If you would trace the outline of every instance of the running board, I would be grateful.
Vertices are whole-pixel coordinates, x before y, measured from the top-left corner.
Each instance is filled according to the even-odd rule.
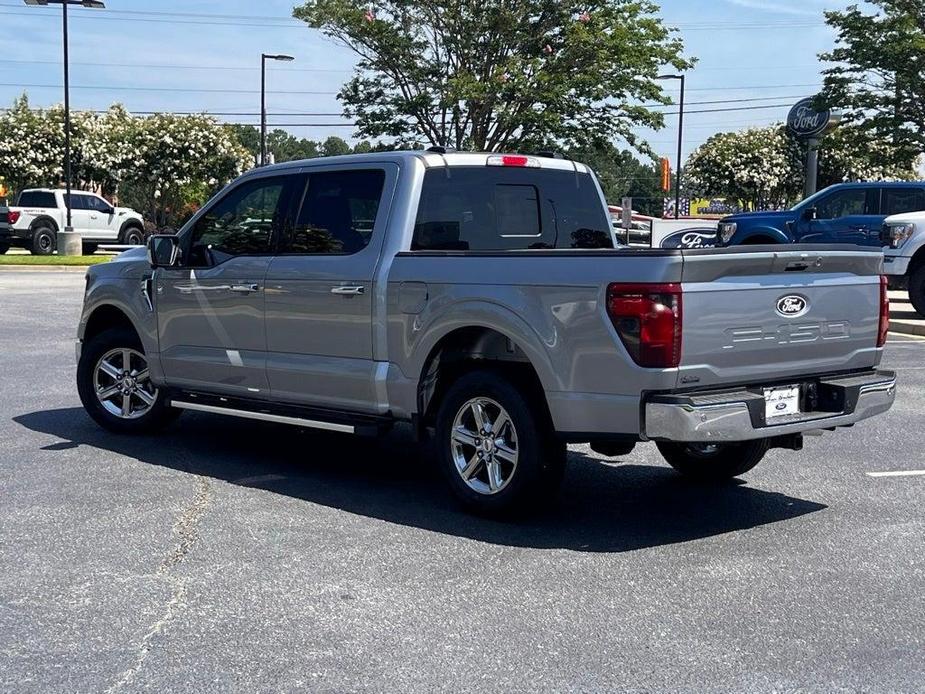
[[[340,432],[345,433],[355,433],[355,426],[349,425],[332,423],[260,412],[255,412],[195,403],[172,401],[171,405],[176,408],[192,410],[258,420]]]
[[[242,399],[208,395],[197,393],[180,392],[169,400],[170,406],[181,409],[236,417],[335,432],[371,436],[379,435],[393,423],[390,418],[294,406],[252,401]]]

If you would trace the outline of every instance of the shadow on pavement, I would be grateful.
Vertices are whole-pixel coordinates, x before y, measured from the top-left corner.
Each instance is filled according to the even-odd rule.
[[[794,518],[826,508],[821,504],[735,484],[716,487],[689,484],[667,467],[633,464],[607,465],[572,450],[567,474],[558,500],[546,513],[513,522],[501,522],[467,515],[454,502],[433,464],[431,448],[414,443],[407,431],[397,431],[378,441],[221,417],[188,413],[160,436],[128,437],[109,433],[97,427],[79,407],[22,414],[13,420],[30,430],[58,437],[63,440],[43,448],[52,451],[87,446],[120,454],[147,463],[261,489],[385,521],[502,545],[596,552],[616,552],[678,543]]]

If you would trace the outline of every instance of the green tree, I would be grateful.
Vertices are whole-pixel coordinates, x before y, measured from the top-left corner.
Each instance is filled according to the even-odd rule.
[[[609,143],[600,143],[569,151],[568,157],[586,164],[593,169],[598,177],[608,204],[619,205],[623,197],[633,197],[633,209],[641,213],[652,216],[661,216],[663,205],[663,198],[668,194],[661,191],[660,178],[655,164],[642,162],[629,151],[621,150]]]
[[[837,47],[819,57],[834,64],[824,71],[824,88],[818,100],[824,105],[842,110],[845,122],[857,126],[864,142],[886,141],[893,145],[879,153],[888,158],[877,163],[907,169],[925,149],[925,25],[925,4],[920,0],[871,0],[868,4],[878,9],[874,14],[868,14],[855,4],[842,11],[825,12],[826,22],[837,31]]]
[[[322,143],[320,148],[323,156],[333,156],[349,154],[353,151],[352,150],[349,144],[341,138],[336,136],[330,136]]]
[[[634,129],[640,126],[662,127],[664,116],[639,104],[650,102],[669,103],[656,77],[666,64],[683,71],[693,64],[682,56],[682,42],[657,16],[658,6],[647,0],[381,0],[374,7],[358,0],[309,0],[294,9],[294,15],[351,49],[359,56],[356,75],[340,91],[346,114],[356,120],[360,137],[390,137],[404,146],[421,142],[458,148],[495,151],[523,148],[534,142],[555,141],[571,145],[621,136],[635,146]]]

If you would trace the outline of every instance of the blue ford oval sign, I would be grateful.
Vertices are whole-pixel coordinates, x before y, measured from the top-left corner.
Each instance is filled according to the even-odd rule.
[[[690,249],[712,247],[716,246],[716,233],[715,229],[704,228],[700,229],[691,228],[675,232],[663,238],[660,244],[661,248],[679,248]]]
[[[831,111],[827,110],[819,111],[812,107],[813,98],[805,98],[796,103],[789,112],[787,122],[789,130],[796,136],[800,138],[808,138],[820,135],[825,131],[831,120]]]

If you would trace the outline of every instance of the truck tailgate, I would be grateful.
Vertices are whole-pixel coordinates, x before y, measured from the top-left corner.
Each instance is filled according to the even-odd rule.
[[[819,374],[871,367],[879,363],[881,351],[877,346],[880,306],[880,277],[883,255],[869,250],[804,246],[781,247],[777,246],[685,251],[682,273],[683,299],[683,347],[677,387],[695,387],[776,381],[804,374]]]

